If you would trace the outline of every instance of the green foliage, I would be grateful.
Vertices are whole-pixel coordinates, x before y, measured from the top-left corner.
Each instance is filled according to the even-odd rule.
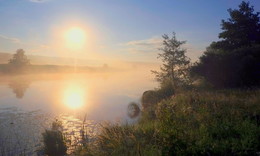
[[[60,130],[61,126],[62,126],[60,122],[58,121],[54,121],[52,125],[52,129],[50,130],[44,130],[46,131],[42,134],[43,136],[44,148],[44,152],[46,155],[53,156],[64,156],[66,153],[67,149],[64,136]]]
[[[160,82],[162,83],[165,81],[170,80],[173,84],[175,88],[179,86],[185,85],[189,83],[188,71],[189,67],[190,59],[185,55],[186,51],[186,50],[181,48],[181,46],[186,42],[184,41],[178,41],[175,34],[174,32],[171,38],[167,35],[166,34],[162,36],[163,38],[163,48],[159,49],[163,52],[158,54],[160,55],[157,57],[162,59],[163,64],[160,69],[160,71],[151,71],[156,75],[156,79]]]
[[[142,96],[142,106],[144,111],[143,112],[143,116],[146,116],[147,118],[154,119],[155,117],[155,108],[156,104],[160,102],[161,100],[169,98],[173,95],[174,95],[175,91],[175,90],[171,81],[167,80],[169,81],[164,81],[161,85],[159,89],[153,90],[145,91]]]
[[[173,98],[174,99],[165,100],[159,103],[156,110],[156,116],[160,124],[158,129],[161,133],[163,138],[162,146],[164,155],[217,155],[221,154],[226,155],[256,155],[260,146],[260,133],[259,121],[256,117],[260,115],[259,100],[260,91],[220,91],[218,92],[187,92],[184,94],[180,94]]]
[[[228,9],[229,15],[230,13],[230,17],[227,21],[223,20],[222,21],[222,30],[224,31],[219,34],[219,38],[222,38],[223,40],[217,43],[216,47],[220,46],[218,47],[221,49],[231,49],[240,48],[246,46],[250,46],[254,44],[260,44],[260,33],[259,16],[259,12],[255,13],[254,14],[254,10],[253,6],[250,6],[249,2],[245,2],[243,1],[239,6],[239,7],[238,11],[237,9],[231,10],[233,9]]]
[[[99,151],[100,155],[127,155],[132,156],[153,155],[160,155],[160,152],[154,144],[156,144],[156,133],[152,127],[146,126],[126,125],[122,126],[118,125],[105,125],[102,129],[101,133],[98,138],[98,144],[100,148]]]
[[[208,48],[204,55],[200,58],[200,62],[195,65],[192,69],[192,73],[205,77],[205,79],[216,87],[222,88],[229,87],[227,88],[242,87],[258,87],[260,84],[260,69],[259,71],[260,63],[260,45],[256,45],[249,47],[245,47],[228,51],[221,50],[217,50],[212,48]]]
[[[260,26],[259,13],[254,13],[253,7],[249,7],[249,3],[242,2],[238,10],[229,9],[230,18],[226,21],[222,20],[222,31],[219,35],[223,40],[217,42],[213,42],[207,49],[203,56],[201,56],[199,61],[191,70],[194,75],[198,75],[203,77],[209,82],[216,87],[221,88],[250,87],[259,87],[260,83],[260,52]]]
[[[256,155],[260,148],[260,109],[259,105],[260,101],[260,90],[221,90],[219,91],[191,91],[177,94],[173,97],[161,101],[153,106],[155,110],[155,117],[152,121],[148,116],[143,115],[141,121],[133,125],[128,125],[108,124],[103,126],[99,135],[95,143],[91,144],[92,148],[87,152],[93,155],[135,155],[139,156],[152,155],[237,155]],[[83,149],[81,155],[86,154]]]
[[[160,87],[157,91],[160,98],[160,100],[168,98],[172,96],[172,94],[173,96],[175,92],[174,85],[171,81],[164,81],[164,82],[160,84]]]
[[[155,131],[154,124],[132,125],[127,125],[111,124],[105,123],[107,124],[102,124],[101,132],[97,137],[95,141],[90,144],[87,149],[83,147],[76,155],[83,156],[95,155],[96,156],[108,156],[106,155],[117,156],[125,155],[132,156],[144,156],[148,155],[155,156],[161,155],[160,150],[156,145],[157,139],[157,132]]]

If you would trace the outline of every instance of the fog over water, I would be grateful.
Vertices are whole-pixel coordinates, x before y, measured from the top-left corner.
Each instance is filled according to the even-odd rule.
[[[4,148],[8,148],[12,149],[12,146],[18,146],[19,144],[26,147],[15,148],[17,150],[25,148],[29,149],[31,144],[37,150],[38,146],[40,147],[41,132],[45,129],[50,127],[52,121],[56,119],[63,121],[65,129],[69,133],[74,130],[77,131],[85,116],[87,121],[88,127],[92,127],[92,131],[94,134],[95,125],[104,121],[125,123],[126,122],[130,123],[137,120],[134,116],[129,117],[128,106],[132,101],[140,105],[140,99],[142,94],[145,90],[154,89],[156,86],[149,69],[135,69],[135,70],[109,72],[77,73],[36,74],[16,75],[10,76],[4,75],[1,76],[0,87],[0,125],[1,129],[0,138],[0,144],[6,144]],[[29,142],[27,143],[17,143],[17,139]],[[9,144],[5,141],[9,139]]]

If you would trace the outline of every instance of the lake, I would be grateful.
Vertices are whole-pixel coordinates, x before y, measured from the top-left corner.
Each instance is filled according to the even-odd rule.
[[[27,155],[35,155],[42,145],[41,140],[41,134],[46,129],[50,128],[52,122],[56,119],[62,121],[64,127],[64,131],[69,135],[74,135],[78,133],[84,119],[86,119],[85,123],[89,128],[90,133],[95,133],[98,124],[106,121],[110,122],[127,123],[134,123],[138,118],[139,114],[130,115],[128,107],[130,103],[134,102],[141,106],[140,101],[141,96],[144,91],[155,88],[157,84],[153,80],[150,70],[137,70],[133,71],[129,71],[98,73],[99,72],[91,73],[43,74],[11,76],[1,76],[0,81],[0,155],[15,155],[19,153],[23,153]]]

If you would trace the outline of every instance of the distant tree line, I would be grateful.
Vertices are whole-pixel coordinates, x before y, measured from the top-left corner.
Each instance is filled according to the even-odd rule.
[[[176,88],[176,84],[182,85],[186,85],[190,84],[192,79],[203,79],[212,85],[217,88],[246,88],[259,87],[260,83],[260,25],[259,12],[254,13],[254,7],[250,6],[249,2],[243,2],[239,5],[239,9],[228,9],[230,17],[228,20],[222,20],[221,25],[222,31],[219,35],[220,41],[212,42],[210,45],[196,63],[191,66],[189,60],[185,55],[185,49],[179,47],[186,42],[176,40],[175,33],[171,39],[168,35],[163,35],[163,47],[159,56],[162,60],[164,64],[159,71],[153,71],[156,75],[157,80],[161,82],[170,79]]]

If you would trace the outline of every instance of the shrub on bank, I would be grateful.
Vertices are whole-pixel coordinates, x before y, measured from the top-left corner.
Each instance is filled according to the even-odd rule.
[[[155,110],[156,104],[163,100],[163,99],[167,99],[174,95],[175,91],[173,85],[171,81],[166,81],[162,83],[161,82],[160,88],[155,90],[150,90],[146,91],[143,93],[141,101],[142,101],[142,109],[143,107],[142,116],[143,116],[142,119],[145,115],[145,118],[152,120],[155,119]]]
[[[67,151],[67,147],[65,141],[65,139],[61,131],[60,132],[61,125],[62,124],[58,121],[52,123],[52,129],[50,130],[45,130],[45,132],[41,135],[43,135],[44,151],[45,154],[49,156],[63,156],[65,155]]]

